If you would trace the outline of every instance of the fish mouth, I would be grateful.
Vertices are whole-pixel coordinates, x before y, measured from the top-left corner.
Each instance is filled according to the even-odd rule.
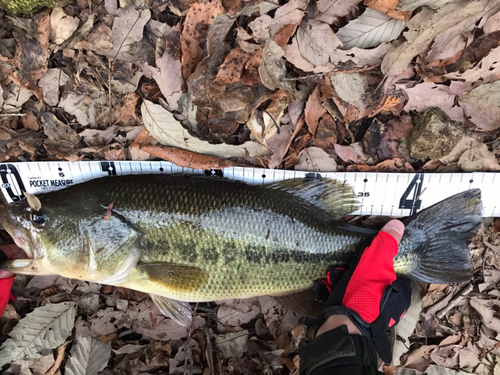
[[[27,244],[21,231],[16,218],[13,214],[7,207],[0,208],[0,227],[7,231],[14,241],[17,246],[25,250]]]

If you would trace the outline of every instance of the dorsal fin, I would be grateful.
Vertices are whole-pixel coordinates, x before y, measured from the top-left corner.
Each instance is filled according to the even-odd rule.
[[[266,185],[268,187],[287,192],[301,198],[328,213],[333,219],[337,219],[359,209],[359,202],[352,188],[344,182],[331,179],[326,179],[319,177],[307,177],[305,178],[298,178],[285,180]]]

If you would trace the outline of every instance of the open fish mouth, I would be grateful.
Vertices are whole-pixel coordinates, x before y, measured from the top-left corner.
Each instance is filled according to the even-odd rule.
[[[7,231],[14,241],[16,245],[26,251],[27,245],[25,238],[21,232],[21,228],[15,215],[11,211],[6,208],[8,207],[2,207],[0,210],[0,229]]]

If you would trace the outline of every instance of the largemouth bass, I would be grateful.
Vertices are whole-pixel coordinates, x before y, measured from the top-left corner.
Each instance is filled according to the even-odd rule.
[[[57,274],[65,277],[125,287],[151,294],[162,312],[185,324],[191,314],[186,304],[174,301],[196,302],[267,295],[284,295],[307,289],[332,266],[348,266],[371,240],[378,231],[338,222],[338,218],[357,209],[357,200],[350,186],[332,180],[294,179],[262,186],[251,186],[243,183],[211,178],[175,175],[140,175],[102,178],[38,196],[42,208],[35,212],[26,200],[6,206],[1,213],[1,223],[14,239],[33,259],[8,261],[0,267],[17,273],[32,274]],[[471,277],[471,263],[467,243],[478,227],[481,216],[480,190],[476,189],[457,194],[409,218],[395,263],[396,272],[424,282],[445,283],[464,281]]]

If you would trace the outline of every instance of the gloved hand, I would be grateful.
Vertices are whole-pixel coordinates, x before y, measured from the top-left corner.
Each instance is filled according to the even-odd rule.
[[[404,233],[404,225],[399,221],[393,220],[386,224],[368,247],[363,252],[358,259],[345,273],[339,280],[339,269],[329,271],[327,278],[327,285],[329,280],[336,285],[326,302],[325,307],[319,318],[320,326],[332,315],[346,315],[362,334],[372,340],[381,359],[388,364],[392,361],[391,345],[387,336],[387,332],[393,325],[397,324],[410,305],[411,299],[411,287],[410,280],[403,277],[397,278],[394,269],[394,258],[398,251],[398,243]]]
[[[13,295],[10,291],[13,284],[15,274],[0,269],[0,317],[1,317],[7,305],[9,298],[15,301],[15,297]],[[3,261],[9,259],[13,259],[21,255],[21,257],[24,253],[20,248],[15,245],[6,245],[1,247],[0,248],[0,266]]]

